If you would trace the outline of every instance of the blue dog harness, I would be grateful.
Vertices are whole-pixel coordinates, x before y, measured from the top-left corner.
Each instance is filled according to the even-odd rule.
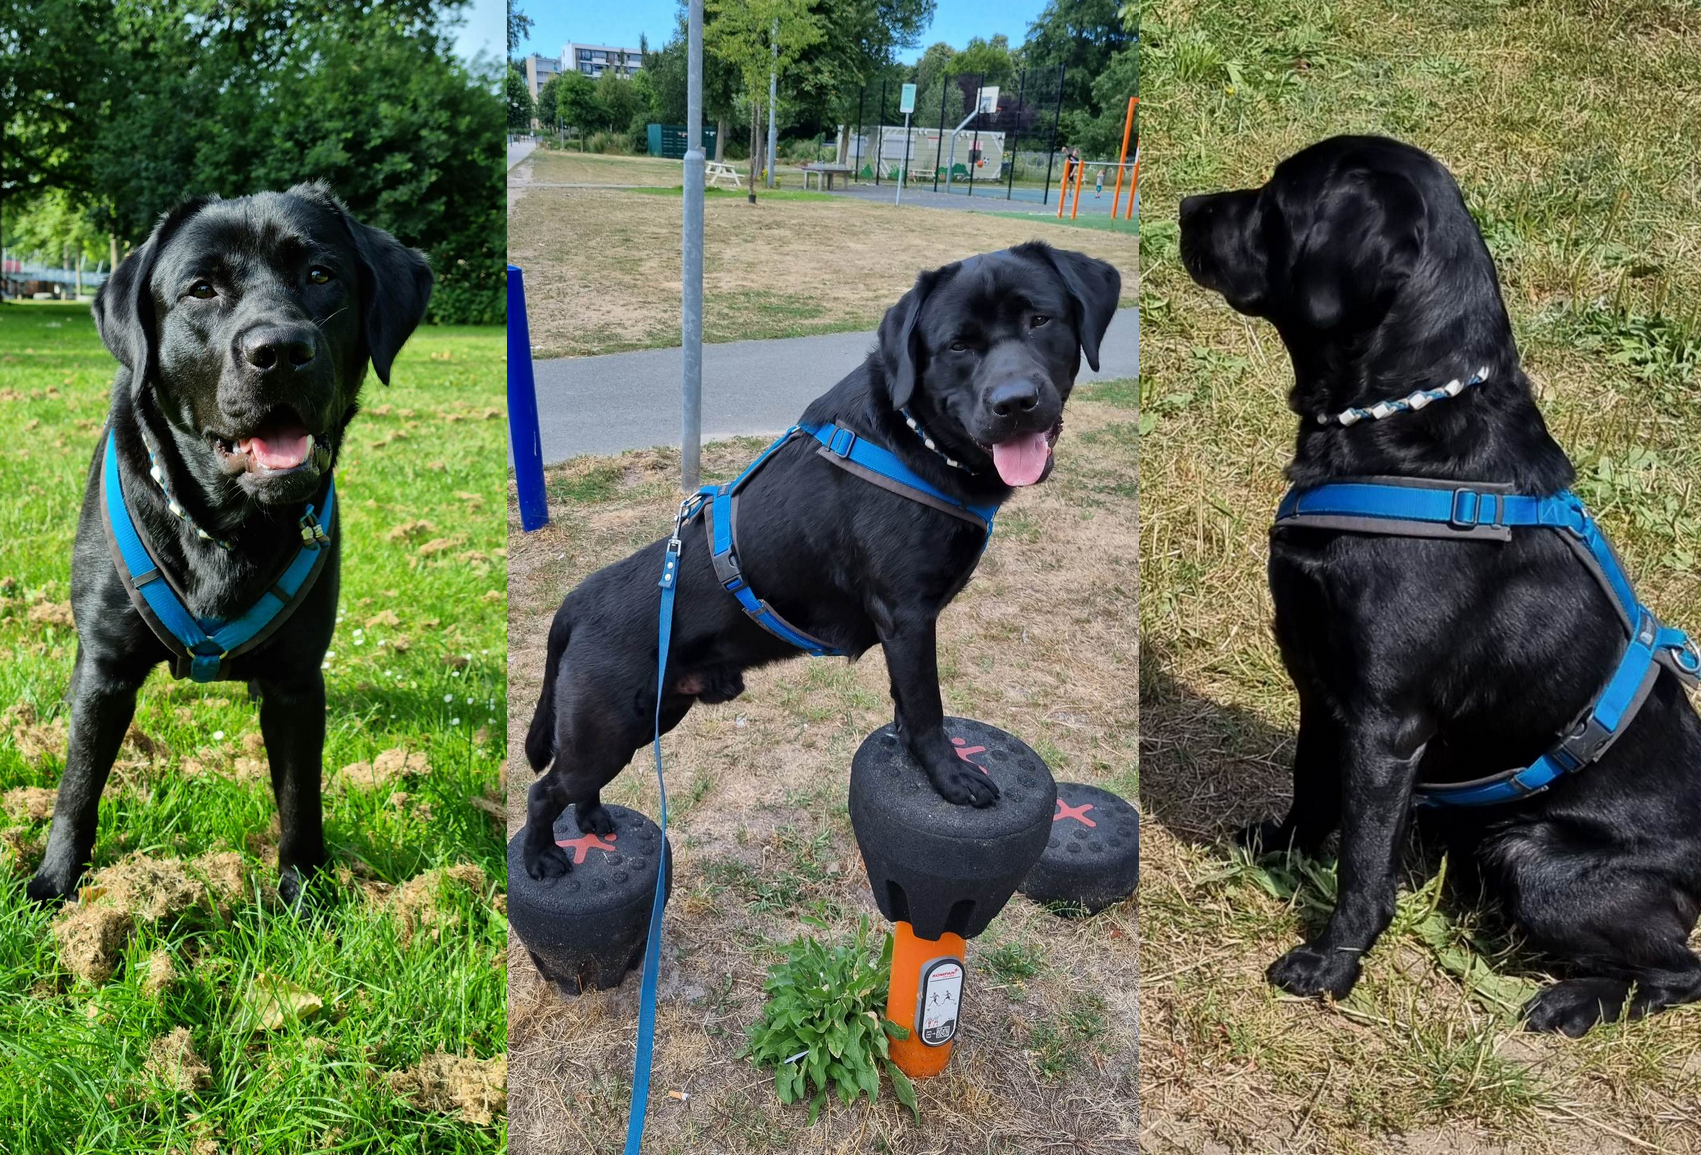
[[[770,633],[813,656],[837,656],[845,653],[793,626],[752,592],[738,564],[736,522],[739,489],[782,447],[798,436],[809,436],[819,443],[816,453],[833,464],[887,490],[975,524],[985,531],[982,549],[990,538],[998,505],[970,505],[932,485],[887,450],[839,424],[821,426],[798,423],[775,440],[734,481],[720,486],[706,485],[681,503],[664,554],[658,629],[658,664],[653,751],[660,800],[658,824],[665,842],[667,826],[667,803],[661,751],[661,714],[672,629],[683,527],[700,513],[705,513],[705,531],[717,579],[739,602],[749,616]],[[640,1016],[624,1155],[640,1154],[648,1099],[653,1050],[662,917],[666,899],[669,859],[664,853],[658,872],[646,942],[640,992]],[[943,455],[906,413],[906,419],[934,452]]]
[[[1684,631],[1665,626],[1637,598],[1617,556],[1577,497],[1566,490],[1549,496],[1516,494],[1509,485],[1390,477],[1351,478],[1287,492],[1278,508],[1274,527],[1304,527],[1370,534],[1480,541],[1510,541],[1512,528],[1539,528],[1557,531],[1605,590],[1618,610],[1629,639],[1615,669],[1598,695],[1549,750],[1528,767],[1460,783],[1419,783],[1415,788],[1418,806],[1482,806],[1514,801],[1545,790],[1554,780],[1595,763],[1632,722],[1663,666],[1691,685],[1701,671],[1701,656]]]
[[[229,678],[229,661],[257,647],[281,627],[308,594],[323,567],[335,524],[334,480],[327,478],[321,521],[311,503],[299,520],[302,542],[281,574],[253,605],[234,619],[195,617],[155,557],[126,506],[113,433],[108,429],[100,481],[103,522],[117,571],[132,602],[147,624],[173,654],[172,675],[203,683]]]
[[[715,576],[755,622],[777,637],[813,656],[842,656],[844,652],[790,624],[766,602],[756,596],[743,575],[737,555],[737,513],[740,490],[778,450],[797,436],[809,436],[819,443],[816,454],[882,488],[977,525],[989,541],[998,504],[970,505],[934,486],[904,464],[897,456],[841,425],[816,426],[801,424],[791,427],[757,457],[734,481],[720,486],[706,485],[680,506],[680,525],[703,513]]]

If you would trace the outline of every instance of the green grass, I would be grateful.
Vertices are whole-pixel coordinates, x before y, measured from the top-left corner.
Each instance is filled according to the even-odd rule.
[[[835,199],[832,195],[824,192],[757,187],[758,202],[769,197],[778,200],[802,202],[830,202]],[[672,187],[636,187],[626,190],[641,195],[683,197],[683,185]],[[747,191],[715,187],[704,188],[705,199],[748,199]]]
[[[430,770],[390,788],[328,787],[324,807],[334,871],[317,881],[299,914],[266,894],[275,879],[275,808],[261,768],[232,761],[252,752],[258,717],[240,684],[190,685],[157,670],[141,693],[135,721],[157,747],[114,774],[101,803],[95,869],[137,853],[170,860],[234,850],[250,884],[226,915],[205,904],[138,927],[112,980],[99,987],[68,972],[57,953],[48,911],[36,910],[22,894],[48,826],[11,810],[0,827],[23,854],[0,855],[0,1109],[9,1153],[203,1151],[202,1140],[224,1151],[500,1152],[506,1123],[478,1127],[450,1114],[422,1113],[391,1092],[384,1078],[436,1050],[485,1059],[506,1053],[505,921],[495,905],[505,886],[502,828],[470,800],[498,795],[505,731],[505,577],[503,423],[484,414],[502,404],[501,330],[440,328],[417,332],[398,360],[389,389],[370,378],[337,475],[344,541],[340,622],[328,661],[327,774],[397,746],[424,753]],[[83,482],[104,416],[114,364],[96,336],[86,305],[0,307],[0,418],[23,432],[8,451],[0,531],[8,545],[0,598],[0,699],[49,720],[64,693],[76,641],[70,630],[31,619],[31,607],[68,602],[70,550]],[[441,901],[453,918],[436,934],[407,935],[381,894],[427,869],[463,863],[483,869],[483,888],[448,887]],[[187,1095],[165,1090],[143,1073],[152,1042],[183,1027],[209,1070],[204,1087]],[[63,763],[63,738],[32,755],[18,727],[0,735],[0,791],[56,785]],[[256,1031],[251,1006],[260,973],[280,977],[317,995],[325,1007],[314,1020]],[[166,952],[178,977],[160,993],[143,990],[153,952]],[[453,538],[451,549],[420,554],[421,544]]]
[[[1264,570],[1268,521],[1283,489],[1296,420],[1285,404],[1293,370],[1276,334],[1193,285],[1178,263],[1176,209],[1183,195],[1260,184],[1282,157],[1335,132],[1385,132],[1429,149],[1453,170],[1495,256],[1521,351],[1551,430],[1579,467],[1580,488],[1636,578],[1639,594],[1668,621],[1701,623],[1701,582],[1694,563],[1701,534],[1701,411],[1697,411],[1701,228],[1692,142],[1701,136],[1701,108],[1680,96],[1701,64],[1701,15],[1688,3],[1508,5],[1471,0],[1318,5],[1296,0],[1162,0],[1142,10],[1142,109],[1152,163],[1142,169],[1140,413],[1142,828],[1142,1124],[1191,1149],[1376,1151],[1422,1149],[1444,1134],[1450,1150],[1593,1150],[1607,1134],[1643,1150],[1701,1148],[1701,1014],[1693,1009],[1598,1029],[1580,1041],[1526,1035],[1518,1026],[1517,1005],[1548,976],[1486,906],[1440,892],[1438,853],[1409,855],[1397,914],[1349,1000],[1329,1008],[1280,996],[1261,973],[1330,907],[1333,863],[1245,862],[1226,849],[1228,831],[1285,807],[1296,705],[1270,633]]]
[[[1037,218],[1065,227],[1134,235],[1139,233],[1139,217],[1132,220],[1111,217],[1107,214],[1092,214],[1087,217],[1076,217],[1072,219],[1067,213],[1061,218],[1040,213],[1005,212],[1000,211],[983,214],[990,216],[1030,220]]]

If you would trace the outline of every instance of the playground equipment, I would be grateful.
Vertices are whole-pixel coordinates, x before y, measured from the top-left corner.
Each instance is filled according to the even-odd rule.
[[[655,824],[642,813],[617,805],[606,805],[615,829],[607,836],[581,833],[571,806],[555,821],[555,841],[572,859],[572,869],[564,876],[536,882],[527,874],[520,853],[523,830],[509,842],[507,859],[509,883],[508,920],[526,947],[540,974],[566,995],[576,996],[588,989],[609,989],[619,985],[627,972],[638,965],[646,945],[659,870],[666,856],[668,894],[672,883],[671,848]]]
[[[1091,915],[1129,896],[1138,888],[1139,858],[1139,816],[1132,804],[1107,790],[1082,783],[1057,783],[1056,808],[1047,845],[1019,888],[1036,902],[1065,904],[1057,912],[1067,914],[1080,910]]]
[[[523,531],[530,532],[547,524],[549,519],[544,480],[535,386],[521,268],[509,264],[507,268],[507,394],[511,448],[515,466],[517,493]]]
[[[1070,210],[1070,219],[1076,219],[1080,202],[1080,191],[1084,170],[1088,167],[1117,169],[1117,179],[1111,211],[1111,218],[1116,220],[1124,169],[1131,167],[1130,196],[1123,219],[1132,220],[1136,203],[1138,168],[1138,145],[1135,137],[1135,157],[1130,166],[1128,150],[1136,114],[1138,97],[1130,97],[1127,108],[1121,154],[1117,162],[1083,161],[1074,157],[1066,157],[1059,191],[1060,195],[1057,217],[1061,220],[1070,192],[1070,181],[1074,180],[1074,197]]]
[[[868,736],[853,758],[849,802],[851,819],[877,906],[896,927],[886,1016],[910,1031],[909,1038],[889,1042],[891,1058],[910,1077],[934,1076],[946,1067],[957,1031],[966,976],[965,941],[983,932],[1039,858],[1052,831],[1057,790],[1048,768],[1034,751],[1010,734],[971,719],[945,718],[945,729],[963,762],[990,777],[1000,790],[998,802],[981,810],[942,799],[889,724]]]

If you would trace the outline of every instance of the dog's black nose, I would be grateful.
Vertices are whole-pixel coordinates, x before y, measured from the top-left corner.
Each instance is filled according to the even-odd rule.
[[[1008,418],[1019,412],[1030,412],[1038,405],[1040,393],[1038,384],[1032,380],[1017,379],[993,387],[988,399],[994,414],[1001,418]]]
[[[316,331],[309,325],[267,325],[251,329],[240,338],[240,345],[243,361],[262,372],[287,371],[304,368],[315,359],[317,351]]]

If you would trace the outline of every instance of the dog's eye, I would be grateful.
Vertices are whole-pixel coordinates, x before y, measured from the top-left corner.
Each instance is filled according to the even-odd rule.
[[[965,351],[966,347],[965,343],[961,341],[953,341],[949,347],[951,351],[958,352]]]
[[[314,266],[308,270],[308,279],[312,284],[321,285],[328,283],[331,279],[331,273],[326,269],[319,266]]]
[[[189,295],[199,299],[212,299],[217,295],[213,286],[209,281],[201,280],[191,285]]]
[[[1030,327],[1036,329],[1045,325],[1050,319],[1047,315],[1036,314],[1030,318]]]

